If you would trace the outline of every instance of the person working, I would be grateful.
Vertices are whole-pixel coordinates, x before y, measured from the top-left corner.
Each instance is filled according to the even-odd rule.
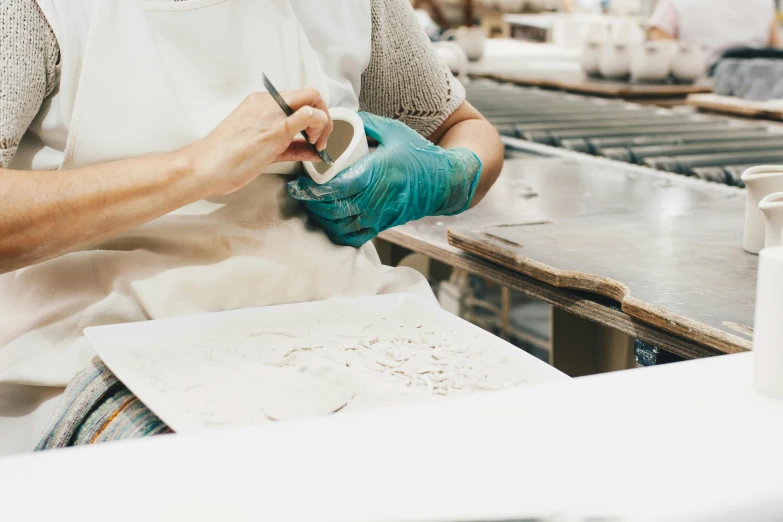
[[[686,42],[700,44],[707,53],[707,62],[710,67],[717,62],[727,50],[742,47],[762,48],[780,46],[774,3],[772,0],[660,0],[649,22],[648,36],[652,39],[676,39]]]
[[[430,215],[455,215],[478,203],[496,180],[503,162],[503,147],[495,130],[465,99],[465,91],[435,55],[407,0],[335,0],[328,2],[269,0],[17,0],[0,3],[0,93],[0,319],[0,454],[32,448],[60,402],[61,407],[41,447],[157,433],[167,430],[100,365],[82,332],[84,327],[283,303],[403,291],[434,299],[425,279],[411,269],[382,267],[370,239],[385,229]],[[315,185],[293,161],[317,159],[304,142],[294,140],[303,129],[322,150],[332,129],[327,107],[361,108],[367,135],[380,143],[378,149],[325,185]],[[287,118],[262,87],[265,72],[296,112]],[[64,401],[58,397],[72,380]]]

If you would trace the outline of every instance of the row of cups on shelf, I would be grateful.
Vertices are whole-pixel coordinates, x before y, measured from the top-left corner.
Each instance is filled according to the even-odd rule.
[[[629,21],[609,26],[599,23],[592,24],[587,28],[582,49],[580,63],[584,73],[614,79],[623,79],[629,76],[635,81],[659,82],[667,80],[670,75],[676,80],[683,82],[693,82],[702,76],[706,69],[706,56],[700,45],[669,40],[642,41],[642,33],[639,26]]]
[[[497,9],[503,12],[509,13],[522,11],[524,9],[528,9],[532,11],[538,11],[557,8],[560,7],[560,0],[479,0],[475,3],[484,7]]]

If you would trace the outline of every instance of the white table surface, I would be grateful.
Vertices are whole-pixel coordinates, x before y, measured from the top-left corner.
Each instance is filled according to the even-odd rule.
[[[609,374],[385,410],[251,428],[234,428],[187,436],[170,436],[0,459],[0,520],[269,520],[414,521],[560,514],[560,521],[602,516],[625,520],[781,520],[783,513],[783,403],[756,394],[751,387],[751,353]]]

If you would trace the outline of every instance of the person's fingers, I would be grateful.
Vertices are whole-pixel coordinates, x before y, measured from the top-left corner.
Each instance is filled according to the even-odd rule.
[[[379,231],[372,228],[367,228],[362,230],[339,237],[338,241],[332,240],[340,244],[346,246],[350,246],[358,248],[379,235]]]
[[[307,87],[305,88],[283,92],[281,95],[288,105],[295,111],[303,107],[308,105],[328,113],[328,108],[319,91],[312,87]]]
[[[320,157],[313,150],[311,145],[302,139],[295,139],[281,155],[276,158],[275,162],[287,162],[320,161]]]
[[[370,154],[339,174],[330,181],[324,184],[316,184],[310,177],[301,177],[288,183],[288,193],[292,198],[302,201],[331,201],[355,197],[367,188],[372,179],[373,160],[374,154]]]
[[[307,130],[308,135],[313,141],[319,151],[324,149],[329,136],[333,128],[333,123],[326,103],[317,89],[310,87],[293,91],[287,91],[281,94],[288,104],[295,110],[308,105],[327,114],[328,122],[325,127],[319,127],[317,131]]]
[[[360,247],[370,240],[378,235],[378,231],[372,227],[364,228],[357,227],[359,220],[347,220],[342,226],[338,226],[335,222],[308,212],[309,219],[324,230],[332,242],[339,245],[356,247]]]
[[[308,106],[304,106],[298,110],[292,115],[284,120],[281,125],[287,139],[292,140],[301,132],[309,128],[324,130],[329,120],[328,114],[321,110]]]
[[[321,151],[326,148],[327,141],[333,129],[333,122],[330,118],[325,127],[313,127],[306,130],[310,143],[314,144],[317,150]]]
[[[306,201],[304,203],[308,211],[330,220],[342,220],[354,217],[362,213],[361,206],[354,198],[331,201]]]
[[[349,218],[340,220],[333,221],[333,227],[334,232],[342,236],[350,235],[365,229],[360,216],[354,216]]]
[[[325,129],[320,134],[316,142],[316,148],[320,151],[324,150],[326,147],[328,139],[332,132],[334,127],[333,121],[330,116],[329,121]]]

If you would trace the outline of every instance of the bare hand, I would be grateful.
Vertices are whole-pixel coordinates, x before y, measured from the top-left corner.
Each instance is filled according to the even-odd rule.
[[[222,122],[207,136],[183,149],[184,155],[196,175],[203,179],[205,196],[230,193],[239,189],[254,179],[273,163],[280,161],[301,161],[318,160],[318,157],[304,140],[297,139],[301,131],[305,130],[318,149],[323,150],[333,126],[327,107],[317,90],[313,87],[281,93],[286,101],[296,112],[288,118],[268,92],[256,92],[251,94]]]

